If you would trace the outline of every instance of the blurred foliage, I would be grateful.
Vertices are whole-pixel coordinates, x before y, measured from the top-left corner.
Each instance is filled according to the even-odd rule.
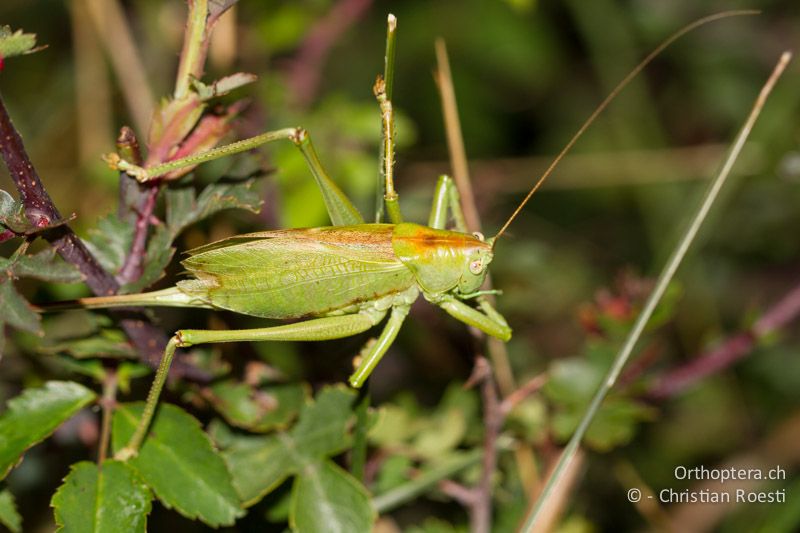
[[[698,17],[723,9],[758,8],[761,16],[731,18],[695,31],[666,51],[607,109],[498,245],[492,271],[499,307],[515,331],[508,348],[517,384],[547,371],[548,385],[513,409],[502,433],[534,450],[539,472],[521,472],[512,452],[503,450],[493,480],[496,530],[513,531],[526,509],[525,477],[540,476],[555,447],[567,439],[648,291],[647,276],[659,269],[780,51],[800,44],[800,4],[790,0],[719,2],[472,0],[375,2],[320,55],[304,54],[311,33],[336,3],[331,0],[239,1],[235,24],[217,30],[205,82],[240,71],[255,73],[259,80],[219,100],[250,99],[229,139],[300,124],[310,131],[323,163],[365,214],[372,211],[381,127],[371,85],[382,68],[386,11],[399,17],[394,103],[398,111],[397,183],[405,216],[425,221],[436,174],[448,171],[447,150],[435,83],[433,41],[440,35],[447,41],[475,191],[487,236],[501,225],[539,172],[614,84],[664,37]],[[624,498],[632,483],[613,466],[623,460],[635,470],[642,487],[688,489],[688,482],[674,480],[674,466],[719,465],[753,452],[790,472],[782,486],[796,489],[800,372],[796,326],[762,340],[747,359],[660,403],[647,398],[648,387],[668,370],[681,366],[752,323],[798,283],[800,243],[792,229],[800,226],[800,70],[795,63],[774,92],[728,187],[641,345],[622,383],[604,406],[588,435],[587,471],[565,508],[562,531],[616,531],[655,527],[652,514],[641,513]],[[153,442],[214,464],[195,479],[145,479],[158,498],[148,519],[152,530],[203,531],[206,525],[229,524],[251,504],[236,530],[263,530],[265,519],[279,532],[287,521],[314,529],[314,508],[298,508],[297,500],[320,502],[318,490],[299,474],[303,464],[353,508],[358,525],[372,519],[365,488],[344,470],[353,435],[349,409],[316,414],[325,402],[350,405],[351,393],[324,385],[344,378],[363,338],[325,343],[236,345],[193,351],[187,360],[218,378],[210,385],[179,383],[164,398],[188,407],[162,410],[165,439],[186,434],[196,444]],[[135,123],[124,90],[83,1],[5,0],[0,5],[0,25],[36,34],[44,52],[5,59],[0,84],[6,105],[54,202],[110,270],[119,269],[133,231],[117,214],[118,178],[98,157],[113,150],[118,127]],[[374,411],[366,485],[379,498],[480,449],[483,433],[479,393],[463,389],[474,359],[464,327],[430,306],[416,306],[394,346],[370,380]],[[0,415],[0,424],[15,424],[33,394],[52,395],[54,380],[75,379],[99,391],[115,364],[123,402],[142,398],[151,380],[142,364],[111,359],[130,355],[110,320],[78,314],[44,316],[44,340],[34,337],[41,323],[25,304],[85,295],[71,270],[36,241],[25,256],[14,240],[0,244],[0,322],[9,333],[1,362],[0,399],[18,398]],[[192,178],[170,185],[156,209],[161,222],[151,237],[146,277],[131,290],[165,286],[180,278],[179,252],[238,232],[327,224],[321,197],[296,149],[287,142],[205,165]],[[50,498],[67,478],[54,503],[59,524],[71,520],[66,505],[91,505],[74,497],[78,488],[100,483],[100,471],[82,460],[93,457],[99,421],[84,410],[59,428],[49,440],[31,449],[0,487],[0,522],[13,530],[53,527]],[[123,3],[154,96],[172,93],[186,8],[180,0],[131,0]],[[382,515],[402,531],[466,531],[467,513],[434,485],[421,496]],[[800,522],[790,495],[786,505],[705,511],[721,531],[794,531]],[[260,321],[224,313],[160,310],[155,313],[166,332],[179,327],[255,327]],[[111,462],[127,486],[107,488],[142,500],[151,497],[138,476],[174,467],[142,454],[136,470]],[[88,391],[30,433],[3,464],[12,467],[20,453],[45,437],[90,397]],[[0,230],[31,231],[13,198],[0,191]],[[193,483],[210,489],[214,509],[175,490]],[[316,416],[332,431],[320,443],[302,433]],[[477,460],[448,477],[470,486],[479,478]],[[122,404],[113,437],[130,429],[121,418],[138,416],[136,404]],[[314,448],[287,460],[287,441]],[[272,456],[257,471],[247,454]],[[0,190],[15,191],[2,167]],[[659,512],[674,518],[680,507],[672,504]]]

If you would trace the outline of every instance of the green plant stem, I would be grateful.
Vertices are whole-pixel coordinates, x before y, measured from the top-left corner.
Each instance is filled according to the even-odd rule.
[[[206,33],[208,16],[208,5],[207,0],[192,0],[188,2],[190,11],[188,17],[184,43],[177,75],[174,96],[176,100],[186,98],[189,94],[192,78],[197,78],[201,74],[204,61],[204,41],[207,37]]]
[[[522,531],[529,532],[534,530],[537,519],[573,458],[587,430],[598,410],[619,376],[657,305],[695,238],[709,211],[715,201],[748,137],[766,99],[791,58],[789,51],[784,53],[758,96],[748,117],[734,142],[720,171],[708,189],[687,230],[669,258],[659,277],[653,290],[607,374],[605,379],[596,392],[585,414],[567,445],[564,449],[554,470],[527,519]]]
[[[110,439],[111,422],[114,406],[116,402],[116,397],[118,382],[116,370],[107,368],[105,377],[103,381],[103,391],[100,403],[102,411],[101,432],[98,448],[98,464],[102,464],[106,460]]]
[[[483,450],[478,447],[464,454],[446,461],[406,483],[373,498],[373,504],[378,513],[382,514],[412,500],[426,492],[440,481],[451,477],[463,470],[479,463],[483,457]]]
[[[412,480],[373,498],[373,504],[376,510],[380,514],[390,511],[412,500],[425,493],[441,481],[452,477],[465,469],[478,464],[482,461],[484,453],[483,448],[475,448],[455,457],[439,462],[438,465],[423,473]],[[512,448],[513,440],[506,436],[502,436],[497,439],[497,448],[501,450],[508,450]]]
[[[371,398],[369,392],[369,379],[359,391],[359,395],[355,409],[356,419],[353,440],[353,446],[351,452],[351,474],[357,479],[363,483],[365,478],[365,470],[368,446],[367,434],[369,427],[369,407],[371,402]]]

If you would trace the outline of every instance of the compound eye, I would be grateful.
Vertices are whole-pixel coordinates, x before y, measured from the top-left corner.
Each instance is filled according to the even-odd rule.
[[[478,240],[484,243],[485,239],[484,235],[480,232],[473,232],[472,235]]]
[[[478,259],[478,260],[471,261],[469,265],[469,269],[471,273],[476,275],[480,274],[483,270],[483,265],[482,261]]]

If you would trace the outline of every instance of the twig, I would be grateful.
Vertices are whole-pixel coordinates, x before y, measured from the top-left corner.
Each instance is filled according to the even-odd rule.
[[[473,506],[475,502],[476,496],[475,490],[449,479],[446,479],[439,482],[438,487],[444,494],[456,501],[461,505],[466,508]]]
[[[116,370],[107,368],[105,377],[103,381],[103,392],[100,404],[102,411],[101,432],[98,451],[98,464],[102,464],[106,460],[110,439],[112,414],[116,403],[116,395],[118,382]]]
[[[472,533],[487,533],[491,532],[492,516],[492,482],[497,464],[497,441],[504,419],[490,366],[486,358],[480,357],[476,361],[476,367],[481,365],[486,367],[485,376],[481,384],[481,394],[483,402],[484,436],[483,446],[484,450],[480,480],[475,488],[474,497],[472,501],[470,517]]]
[[[322,73],[323,64],[333,46],[349,28],[363,16],[372,3],[372,0],[339,0],[330,10],[325,17],[315,24],[309,32],[295,57],[290,65],[287,80],[287,85],[297,104],[302,107],[307,107],[313,100],[319,87]]]
[[[133,282],[139,278],[143,272],[147,241],[148,231],[160,190],[160,182],[156,181],[144,185],[146,191],[142,198],[142,203],[137,211],[131,248],[117,276],[118,281],[122,284]]]
[[[762,315],[751,328],[734,335],[717,347],[697,357],[690,362],[662,376],[648,393],[648,397],[658,401],[675,395],[708,376],[727,368],[751,353],[760,339],[788,325],[800,315],[800,283]]]
[[[545,372],[534,377],[516,390],[504,398],[500,405],[500,411],[505,418],[516,406],[531,395],[535,393],[539,390],[547,383],[548,376]]]

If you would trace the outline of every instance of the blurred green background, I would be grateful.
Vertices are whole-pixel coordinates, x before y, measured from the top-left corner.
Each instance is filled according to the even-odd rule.
[[[666,51],[618,98],[579,143],[499,244],[492,268],[495,285],[504,291],[498,305],[516,332],[508,347],[515,376],[521,382],[548,367],[552,360],[586,354],[587,318],[613,294],[629,296],[635,308],[642,296],[629,286],[659,271],[779,54],[800,44],[800,3],[791,0],[713,1],[577,1],[495,0],[372,2],[314,0],[276,2],[240,0],[234,18],[222,25],[212,51],[208,80],[240,70],[256,73],[260,80],[230,96],[252,100],[235,133],[239,137],[297,124],[310,130],[325,166],[368,213],[372,205],[381,122],[371,91],[375,75],[382,71],[386,13],[392,11],[399,19],[394,104],[398,111],[397,184],[407,218],[425,221],[435,178],[450,167],[434,77],[434,38],[447,40],[472,178],[486,234],[492,236],[549,161],[617,81],[666,36],[699,17],[725,9],[757,8],[762,15],[727,19],[696,30]],[[136,0],[123,3],[146,72],[147,86],[120,82],[84,1],[2,0],[0,23],[35,33],[47,49],[29,57],[10,59],[0,77],[0,90],[42,178],[61,213],[78,215],[73,225],[79,235],[116,207],[117,177],[98,158],[112,149],[118,127],[129,123],[145,139],[129,99],[165,96],[173,85],[185,11],[183,1]],[[743,328],[800,283],[800,63],[795,62],[777,87],[705,230],[679,273],[680,289],[671,320],[644,343],[657,354],[643,373],[644,382],[697,356]],[[757,449],[788,427],[800,439],[800,357],[796,325],[760,345],[749,358],[656,406],[656,420],[644,426],[630,445],[593,458],[570,511],[600,530],[640,527],[644,520],[622,497],[620,465],[631,465],[653,486],[669,486],[674,464],[717,463]],[[186,248],[237,232],[264,228],[326,225],[324,210],[300,156],[288,144],[202,168],[200,180],[265,168],[264,209],[259,217],[227,212],[182,236]],[[417,306],[398,343],[374,375],[376,402],[411,388],[423,402],[435,402],[448,382],[466,379],[472,364],[462,326],[430,306]],[[720,530],[745,531],[753,524],[797,527],[792,501],[783,506],[750,506],[717,518]],[[331,381],[344,375],[340,362],[360,344],[356,340],[304,348],[306,374],[314,381]],[[320,51],[308,37],[333,8],[344,13]],[[55,287],[32,294],[32,298],[74,296],[75,288]],[[784,457],[790,472],[800,461],[797,449]],[[4,168],[0,169],[0,189],[13,190]],[[225,315],[228,328],[252,322]],[[253,350],[279,352],[293,348],[256,346]],[[178,319],[166,313],[165,329]],[[181,271],[174,264],[169,282]]]

